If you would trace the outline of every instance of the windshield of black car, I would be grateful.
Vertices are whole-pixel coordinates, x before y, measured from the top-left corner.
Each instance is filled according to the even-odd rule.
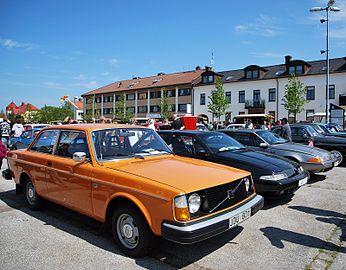
[[[113,129],[108,129],[98,130],[91,133],[93,143],[93,147],[98,161],[107,161],[116,159],[120,159],[136,157],[142,157],[156,155],[161,155],[171,153],[170,149],[159,135],[153,129],[133,128],[115,128]]]
[[[222,133],[211,132],[209,133],[199,134],[200,139],[204,142],[211,151],[215,153],[218,152],[229,151],[233,151],[241,149],[245,149],[246,147],[234,139]]]
[[[269,131],[264,130],[262,131],[257,131],[256,133],[264,140],[270,145],[277,144],[287,143],[288,141],[285,139],[276,134]]]
[[[310,135],[315,137],[316,135],[317,137],[320,136],[321,138],[321,133],[317,132],[315,129],[310,126],[304,126],[304,128],[308,131]]]
[[[321,126],[317,125],[313,125],[312,127],[320,134],[325,135],[327,133],[329,132],[327,131],[325,131]]]

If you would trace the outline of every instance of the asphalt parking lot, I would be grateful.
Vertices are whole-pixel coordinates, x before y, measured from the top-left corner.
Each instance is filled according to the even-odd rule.
[[[346,167],[338,167],[327,173],[321,173],[312,177],[308,184],[299,189],[293,197],[279,200],[267,200],[263,210],[231,231],[197,244],[185,246],[158,239],[155,248],[148,257],[136,259],[129,258],[122,254],[113,242],[109,228],[96,221],[54,204],[49,204],[44,210],[37,212],[27,210],[23,195],[16,195],[13,181],[6,181],[0,177],[0,260],[2,269],[144,269],[174,269],[178,268],[193,269],[346,269]]]

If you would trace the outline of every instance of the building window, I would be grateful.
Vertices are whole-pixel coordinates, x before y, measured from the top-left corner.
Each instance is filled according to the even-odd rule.
[[[127,94],[126,97],[127,100],[135,100],[135,94]]]
[[[170,97],[175,97],[176,95],[176,91],[174,90],[167,90],[167,96]]]
[[[187,112],[187,104],[179,104],[178,107],[178,111],[181,112]]]
[[[143,100],[147,99],[147,93],[146,92],[144,93],[138,93],[138,98],[139,100]]]
[[[226,91],[225,93],[226,99],[229,105],[230,103],[231,105],[231,91]]]
[[[310,122],[312,122],[314,119],[314,110],[306,110],[306,120]]]
[[[205,93],[201,93],[200,96],[200,105],[206,105],[206,94]]]
[[[260,100],[260,90],[253,90],[253,101],[255,102],[259,102]]]
[[[127,111],[131,113],[135,113],[135,107],[127,107]]]
[[[329,85],[329,94],[328,92],[329,96],[329,99],[335,99],[335,85]]]
[[[206,75],[204,76],[203,77],[203,83],[213,83],[214,81],[214,76],[212,75]]]
[[[315,86],[307,86],[307,91],[306,96],[307,94],[306,99],[309,100],[315,100]]]
[[[250,71],[246,71],[246,78],[249,79],[254,79],[259,78],[259,70],[248,70]]]
[[[239,91],[239,103],[245,103],[245,92],[246,91],[243,90]]]
[[[179,89],[178,95],[181,96],[190,96],[191,94],[191,89]]]
[[[153,91],[155,92],[150,92],[150,99],[162,98],[161,97],[161,91]]]
[[[104,108],[103,110],[103,114],[112,114],[113,113],[113,109],[111,108]]]
[[[113,102],[113,96],[106,96],[104,97],[103,98],[103,102],[107,103],[108,102]]]
[[[122,97],[122,95],[116,95],[115,98],[116,101],[120,101]]]
[[[138,113],[147,113],[147,106],[138,106]]]
[[[276,100],[276,88],[270,88],[269,91],[269,96],[268,98],[269,102],[275,102]]]
[[[95,103],[101,103],[101,97],[96,97],[95,99]]]
[[[303,72],[304,70],[302,65],[299,65],[295,66],[290,66],[289,69],[289,74],[303,74]]]
[[[153,113],[159,112],[159,106],[157,105],[153,105],[151,106],[150,107],[150,112]]]

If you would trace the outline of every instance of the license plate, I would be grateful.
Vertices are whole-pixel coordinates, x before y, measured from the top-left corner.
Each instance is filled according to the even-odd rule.
[[[229,219],[229,228],[233,228],[234,227],[240,223],[247,219],[251,216],[251,209],[248,209],[234,216]]]
[[[301,186],[307,183],[308,178],[306,178],[308,177],[304,178],[300,180],[299,179],[298,186]]]

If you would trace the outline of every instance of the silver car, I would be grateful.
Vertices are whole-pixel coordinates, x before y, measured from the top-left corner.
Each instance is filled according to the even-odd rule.
[[[319,148],[296,143],[289,142],[285,139],[267,130],[261,130],[219,130],[221,131],[237,140],[244,145],[253,150],[261,151],[284,157],[297,162],[307,171],[314,173],[331,170],[334,166],[336,161],[338,160],[327,151]]]

